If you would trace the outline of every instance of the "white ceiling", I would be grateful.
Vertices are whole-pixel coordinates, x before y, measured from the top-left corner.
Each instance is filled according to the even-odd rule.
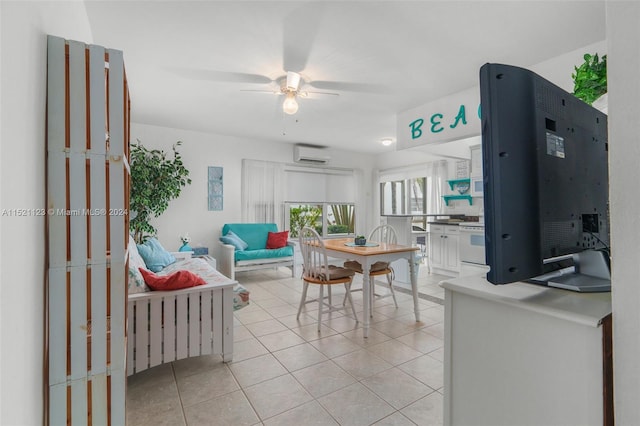
[[[605,1],[353,1],[193,1],[88,1],[86,6],[95,44],[123,50],[132,101],[132,118],[134,122],[220,134],[293,143],[298,142],[328,146],[355,151],[377,153],[396,149],[379,144],[383,137],[395,137],[397,113],[477,85],[478,70],[485,62],[498,62],[527,67],[605,39]],[[242,90],[269,90],[278,86],[274,81],[285,74],[285,70],[301,72],[309,90],[335,92],[340,96],[313,95],[299,101],[299,112],[291,117],[282,113],[282,96]]]

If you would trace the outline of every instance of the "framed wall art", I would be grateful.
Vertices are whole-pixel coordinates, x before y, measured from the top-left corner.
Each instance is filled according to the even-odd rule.
[[[210,166],[208,169],[208,211],[223,211],[223,167]]]

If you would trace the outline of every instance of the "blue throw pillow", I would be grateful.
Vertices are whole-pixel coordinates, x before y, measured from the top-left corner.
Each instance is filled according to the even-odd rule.
[[[159,272],[165,267],[175,262],[176,258],[170,253],[164,249],[156,238],[150,238],[143,244],[138,244],[137,246],[139,254],[143,259],[148,269],[154,272]]]
[[[225,236],[220,236],[220,240],[225,244],[233,245],[235,248],[235,250],[244,251],[249,245],[244,241],[241,238],[231,231],[227,231],[229,232]]]

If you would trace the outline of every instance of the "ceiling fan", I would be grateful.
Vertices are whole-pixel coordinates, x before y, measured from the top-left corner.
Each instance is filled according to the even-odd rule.
[[[251,84],[277,84],[277,89],[239,89],[248,92],[263,92],[286,96],[282,105],[284,113],[295,114],[298,109],[297,98],[305,98],[312,94],[339,96],[335,91],[346,91],[368,93],[391,93],[390,87],[373,84],[348,82],[303,80],[301,74],[307,67],[307,62],[315,40],[322,18],[331,6],[324,2],[309,2],[295,8],[285,15],[283,22],[283,68],[286,74],[274,80],[264,75],[249,73],[221,71],[215,70],[175,68],[173,70],[181,75],[191,79]],[[307,87],[329,91],[308,91]]]
[[[324,92],[301,90],[305,81],[298,72],[288,71],[285,75],[275,80],[279,87],[279,90],[240,89],[241,91],[256,92],[270,93],[278,95],[284,95],[285,99],[282,105],[283,111],[285,113],[291,115],[295,114],[298,110],[297,97],[304,98],[308,97],[309,94],[319,94],[324,95],[339,96],[339,94],[334,92]]]

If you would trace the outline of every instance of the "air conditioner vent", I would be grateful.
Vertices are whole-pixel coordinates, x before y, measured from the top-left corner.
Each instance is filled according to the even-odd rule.
[[[294,148],[294,161],[299,163],[322,164],[327,164],[331,158],[328,153],[326,149],[322,148],[311,147],[299,145],[295,145]]]

